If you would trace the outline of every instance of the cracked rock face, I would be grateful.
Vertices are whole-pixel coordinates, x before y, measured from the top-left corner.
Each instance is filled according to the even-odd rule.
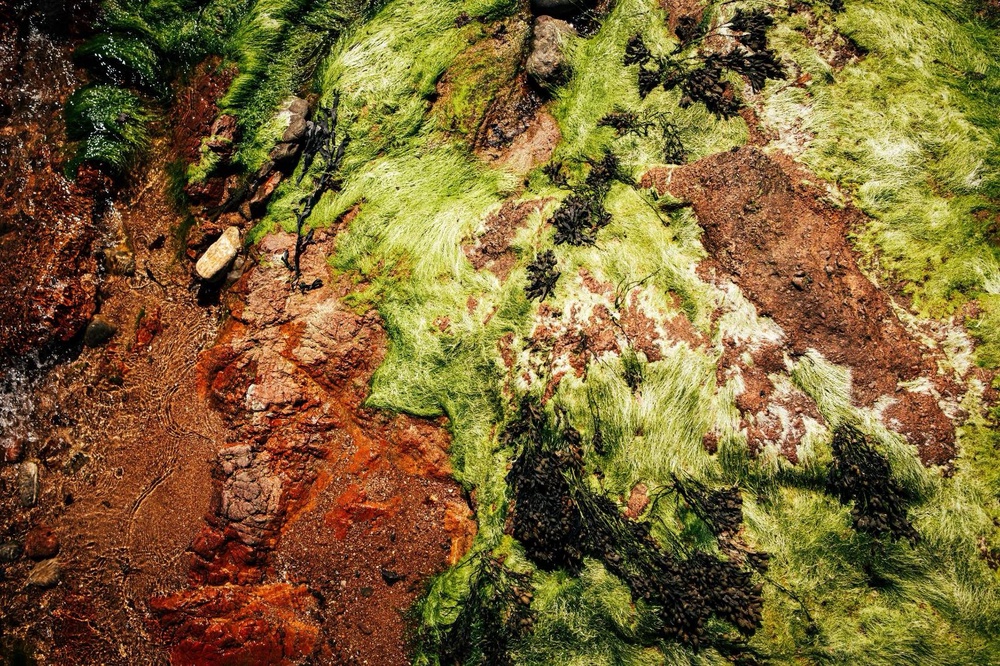
[[[221,513],[239,533],[243,542],[249,545],[261,543],[266,531],[278,513],[282,487],[281,480],[270,471],[271,456],[265,452],[253,452],[248,445],[239,445],[219,451],[219,462],[225,477],[221,497]]]

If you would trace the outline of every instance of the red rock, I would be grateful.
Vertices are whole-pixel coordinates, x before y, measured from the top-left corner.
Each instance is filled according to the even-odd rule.
[[[28,533],[24,545],[24,553],[26,557],[35,560],[42,560],[51,558],[58,554],[60,548],[60,544],[57,535],[48,527],[43,525],[39,525]]]
[[[23,457],[24,449],[24,442],[21,440],[16,438],[12,438],[3,445],[3,456],[6,463],[14,464],[20,462]]]

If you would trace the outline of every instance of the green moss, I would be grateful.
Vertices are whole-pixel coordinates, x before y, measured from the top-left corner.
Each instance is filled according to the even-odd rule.
[[[150,116],[141,100],[129,91],[106,85],[94,85],[79,90],[68,99],[65,110],[67,134],[70,139],[81,141],[80,149],[69,167],[72,173],[78,164],[88,162],[103,164],[116,173],[123,173],[149,145],[148,123]]]
[[[166,84],[161,76],[161,67],[158,55],[146,40],[124,35],[99,34],[77,48],[74,52],[74,60],[89,70],[94,76],[107,83],[124,87],[134,87],[154,95],[163,95]]]

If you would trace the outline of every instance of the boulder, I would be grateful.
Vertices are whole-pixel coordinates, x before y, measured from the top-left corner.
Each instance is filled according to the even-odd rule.
[[[207,281],[212,281],[224,275],[227,269],[238,253],[240,246],[240,233],[238,227],[230,226],[223,233],[207,250],[198,261],[195,268],[198,277]]]
[[[539,84],[543,86],[557,85],[565,80],[568,72],[566,53],[566,46],[569,38],[576,35],[575,29],[567,22],[547,16],[540,16],[535,20],[532,41],[532,49],[525,66],[527,73]]]
[[[84,344],[89,347],[97,347],[103,345],[111,339],[117,331],[116,325],[103,315],[98,314],[92,318],[84,332]]]

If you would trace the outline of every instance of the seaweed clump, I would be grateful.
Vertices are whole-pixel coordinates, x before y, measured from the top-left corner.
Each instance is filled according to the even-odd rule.
[[[550,221],[556,230],[554,240],[556,244],[568,244],[576,246],[594,245],[597,232],[611,222],[611,216],[604,207],[603,202],[613,181],[631,184],[632,180],[623,171],[616,156],[609,151],[597,161],[589,162],[590,170],[587,177],[583,183],[573,188],[573,192],[566,198],[555,212]]]
[[[527,267],[528,281],[525,292],[529,300],[543,300],[552,294],[556,283],[561,273],[555,269],[556,261],[555,255],[550,249],[538,255]]]
[[[679,22],[676,31],[679,43],[674,57],[656,56],[651,53],[639,34],[634,35],[627,44],[623,61],[626,66],[639,65],[637,78],[640,97],[644,98],[661,86],[667,91],[680,87],[682,94],[679,104],[683,109],[699,101],[716,117],[727,118],[736,115],[742,106],[731,83],[723,78],[729,71],[746,78],[754,92],[762,91],[767,79],[783,79],[787,75],[775,52],[767,47],[767,32],[773,24],[773,16],[761,10],[744,11],[740,8],[725,26],[731,34],[726,36],[729,43],[728,50],[711,52],[701,47],[709,33],[704,31],[702,25],[692,20]],[[685,57],[676,56],[690,49],[694,51]]]
[[[600,559],[607,570],[623,580],[632,591],[634,599],[646,602],[658,619],[658,638],[675,640],[697,649],[710,645],[728,645],[728,639],[713,633],[709,626],[713,618],[730,624],[744,638],[752,636],[762,623],[762,587],[752,581],[753,571],[730,547],[731,556],[724,558],[677,544],[683,557],[661,547],[651,533],[649,523],[628,520],[611,499],[590,489],[586,482],[580,433],[566,423],[564,414],[549,420],[539,405],[529,402],[506,432],[506,440],[521,450],[507,477],[513,493],[513,507],[507,530],[522,544],[529,557],[541,568],[579,571],[585,557]],[[742,521],[741,504],[733,500],[732,489],[717,495],[707,494],[707,502],[699,502],[718,514],[719,531],[732,530],[737,507]]]
[[[833,462],[828,472],[826,488],[844,504],[852,503],[851,514],[855,529],[877,538],[888,536],[894,539],[906,539],[913,543],[919,540],[919,535],[907,518],[906,507],[910,499],[909,494],[892,476],[888,461],[868,441],[864,434],[851,424],[843,424],[835,430],[832,444]]]
[[[463,598],[457,618],[440,633],[423,628],[416,637],[418,652],[437,654],[441,664],[477,666],[513,666],[512,649],[516,641],[533,630],[533,618],[530,608],[532,598],[530,574],[515,571],[506,566],[503,561],[484,551],[459,566],[472,567],[468,582],[468,594]]]
[[[737,486],[713,490],[691,477],[675,477],[674,487],[683,499],[708,526],[715,536],[730,538],[736,535],[742,524],[742,496]]]

